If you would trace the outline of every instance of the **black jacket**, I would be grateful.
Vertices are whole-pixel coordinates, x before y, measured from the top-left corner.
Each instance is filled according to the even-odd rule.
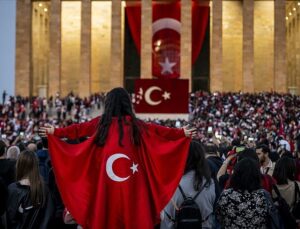
[[[18,182],[10,184],[8,188],[7,211],[7,220],[8,228],[13,229],[48,229],[55,212],[54,209],[54,204],[51,196],[49,192],[47,187],[45,185],[45,192],[46,198],[44,207],[35,208],[32,206],[30,198],[30,186],[22,185]]]
[[[15,168],[16,162],[15,160],[5,159],[0,159],[0,176],[4,181],[4,182],[6,185],[7,186],[13,182],[15,181]]]

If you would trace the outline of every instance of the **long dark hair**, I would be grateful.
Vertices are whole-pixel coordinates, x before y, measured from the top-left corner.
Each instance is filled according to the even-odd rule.
[[[17,181],[19,181],[26,178],[29,180],[30,184],[30,194],[32,205],[35,207],[40,207],[44,205],[45,201],[45,193],[44,186],[42,178],[39,173],[38,160],[37,156],[32,152],[27,150],[20,153],[20,154],[17,160],[16,167],[16,177]]]
[[[296,180],[295,179],[296,169],[295,161],[291,158],[287,157],[282,157],[277,161],[274,169],[273,176],[279,185],[286,184],[288,184],[288,179],[292,181]]]
[[[112,122],[112,118],[115,117],[118,119],[119,133],[119,138],[118,142],[120,146],[123,146],[122,141],[124,132],[122,122],[128,125],[131,125],[131,138],[132,142],[136,145],[140,145],[141,127],[142,121],[138,120],[134,114],[132,106],[131,99],[128,93],[124,88],[119,87],[113,89],[108,93],[106,97],[105,102],[104,112],[100,120],[97,131],[95,139],[95,143],[99,146],[104,146],[108,133],[109,128]],[[131,120],[128,123],[124,116],[129,116]]]
[[[251,192],[257,190],[261,188],[261,182],[260,184],[261,174],[259,168],[259,164],[257,160],[254,160],[250,158],[244,158],[237,163],[234,168],[234,171],[230,180],[230,187],[231,187],[236,191],[242,191],[242,192],[246,191]]]
[[[195,171],[195,176],[193,184],[195,190],[198,191],[201,187],[201,185],[203,181],[203,177],[205,178],[209,185],[211,181],[211,173],[207,162],[205,158],[205,152],[204,148],[199,142],[193,141],[190,144],[189,150],[189,154],[187,160],[185,169],[184,174],[185,174],[191,171]]]

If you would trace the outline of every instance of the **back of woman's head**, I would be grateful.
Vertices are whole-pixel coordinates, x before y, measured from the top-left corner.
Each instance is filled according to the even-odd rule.
[[[39,173],[38,160],[37,156],[33,152],[29,151],[25,151],[21,152],[18,158],[16,165],[16,177],[17,181],[19,181],[23,179],[28,179],[30,184],[30,193],[32,204],[36,207],[41,205],[44,204],[44,191],[42,179]]]
[[[131,120],[131,136],[132,142],[136,145],[140,145],[140,130],[137,119],[134,113],[130,97],[127,91],[123,88],[115,88],[110,91],[106,96],[105,103],[104,112],[99,123],[97,132],[95,142],[98,146],[104,146],[108,133],[109,128],[112,122],[113,117],[117,118],[118,122],[119,130],[119,145],[122,146],[122,141],[124,132],[122,123],[125,121],[126,122],[125,116],[129,116]]]
[[[254,149],[252,148],[245,148],[245,149],[237,154],[237,161],[240,161],[247,158],[253,159],[255,161],[259,162],[259,159]]]
[[[119,87],[113,89],[107,94],[105,99],[104,114],[111,117],[116,117],[128,115],[131,116],[133,113],[131,99],[128,93],[124,88]]]
[[[211,175],[208,164],[205,158],[205,152],[204,148],[199,142],[193,141],[190,144],[188,156],[185,169],[185,174],[191,171],[195,171],[194,188],[195,190],[199,190],[203,181],[203,177],[204,179],[205,177],[206,181],[210,182],[211,176]]]
[[[282,157],[277,161],[274,169],[273,176],[279,185],[280,184],[288,184],[288,180],[294,181],[295,179],[296,167],[295,162],[292,158],[288,157]]]
[[[261,183],[260,185],[261,177],[261,176],[259,168],[259,164],[257,161],[250,158],[245,158],[241,160],[235,165],[233,174],[230,180],[230,187],[237,191],[237,190],[242,191],[242,192],[247,191],[251,192],[261,188]]]

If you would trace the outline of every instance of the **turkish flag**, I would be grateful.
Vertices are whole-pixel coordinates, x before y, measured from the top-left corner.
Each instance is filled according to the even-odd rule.
[[[131,139],[131,117],[124,117],[123,124],[124,136],[122,140],[123,147],[118,145],[119,131],[118,118],[113,118],[104,147],[97,147],[94,142],[99,117],[88,122],[74,125],[60,129],[55,129],[54,135],[48,135],[49,149],[57,183],[65,205],[78,224],[85,229],[153,229],[155,224],[159,222],[159,213],[169,201],[174,193],[183,174],[190,143],[190,138],[185,137],[183,130],[159,126],[138,121],[142,131],[141,136],[141,146],[133,145]],[[57,137],[65,137],[69,139],[80,138],[86,136],[92,136],[87,140],[79,144],[68,144]]]
[[[158,3],[153,3],[153,11],[152,42],[153,46],[152,59],[152,75],[156,77],[166,79],[170,79],[179,78],[180,74],[180,33],[181,29],[180,14],[180,1],[176,1],[171,3],[166,4]]]
[[[188,113],[188,80],[170,79],[140,79],[135,81],[135,93],[133,97],[133,102],[136,113]]]
[[[153,2],[152,7],[153,5],[152,38],[152,75],[157,78],[163,79],[178,78],[180,77],[180,38],[181,28],[180,1],[174,1],[172,2]],[[209,13],[210,11],[208,2],[192,1],[192,8],[191,12],[192,16],[192,51],[191,56],[192,60],[192,64],[194,64],[201,50],[209,20]],[[128,2],[127,0],[125,10],[132,36],[139,54],[141,50],[141,2]]]

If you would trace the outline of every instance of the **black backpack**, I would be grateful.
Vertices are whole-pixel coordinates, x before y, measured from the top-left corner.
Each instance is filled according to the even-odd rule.
[[[204,189],[205,185],[204,184],[194,197],[187,197],[184,192],[181,186],[179,184],[179,189],[184,199],[183,203],[180,205],[178,210],[176,210],[175,224],[175,228],[178,229],[197,229],[202,228],[202,222],[205,222],[202,219],[202,215],[200,209],[198,205],[195,201],[196,199],[202,191]]]
[[[277,196],[276,198],[273,198],[274,202],[274,204],[277,208],[280,216],[283,222],[285,228],[290,229],[296,229],[297,227],[296,219],[295,218],[291,212],[291,210],[285,199],[283,199],[276,185],[273,185],[273,189],[275,192]]]
[[[294,198],[295,200],[293,206],[292,205],[291,211],[294,217],[298,220],[300,220],[300,199],[297,198],[300,197],[300,192],[299,187],[296,181],[294,181],[295,187],[295,198]]]

